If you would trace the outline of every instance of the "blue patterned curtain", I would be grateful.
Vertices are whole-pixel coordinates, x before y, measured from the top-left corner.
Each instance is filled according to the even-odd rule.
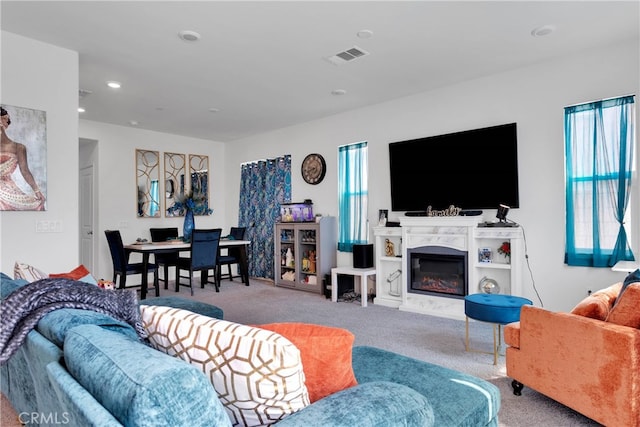
[[[610,267],[620,260],[634,260],[627,238],[624,222],[630,194],[634,151],[634,96],[618,98],[577,105],[565,108],[566,209],[566,240],[565,263],[576,266]]]
[[[291,155],[285,155],[274,159],[263,160],[242,165],[241,172],[238,225],[246,228],[246,239],[251,241],[249,253],[249,276],[274,279],[274,227],[276,220],[280,213],[280,204],[291,202]]]

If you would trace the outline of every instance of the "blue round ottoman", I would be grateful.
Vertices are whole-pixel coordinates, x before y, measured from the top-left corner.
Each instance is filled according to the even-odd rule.
[[[501,325],[519,321],[521,308],[525,304],[532,304],[531,300],[521,297],[511,295],[478,293],[465,296],[466,333],[466,351],[471,351],[469,347],[469,318],[493,324],[493,334],[494,344],[493,349],[494,361],[494,365],[497,365],[498,348],[501,343]],[[496,336],[496,325],[498,326],[497,337]]]

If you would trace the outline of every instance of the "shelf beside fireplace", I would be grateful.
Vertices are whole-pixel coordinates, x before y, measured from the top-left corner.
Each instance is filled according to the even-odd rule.
[[[401,231],[401,227],[374,227],[376,262],[376,295],[374,299],[374,304],[397,308],[402,302],[403,275],[398,275],[398,271],[402,272]],[[387,256],[387,249],[391,249],[386,241],[389,241],[392,245],[394,256]]]
[[[495,269],[507,270],[511,269],[511,265],[506,263],[500,263],[496,262],[490,263],[477,262],[474,264],[474,268]]]

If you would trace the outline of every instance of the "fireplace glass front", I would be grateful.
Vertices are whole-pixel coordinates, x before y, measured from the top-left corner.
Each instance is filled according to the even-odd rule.
[[[407,292],[414,293],[456,298],[464,298],[467,294],[467,252],[443,247],[429,247],[419,250],[410,250],[408,254],[410,266],[410,281]]]

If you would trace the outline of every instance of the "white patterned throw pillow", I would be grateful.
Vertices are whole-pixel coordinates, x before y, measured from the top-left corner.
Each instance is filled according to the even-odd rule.
[[[201,368],[211,382],[226,409],[233,425],[252,426],[267,426],[309,405],[309,395],[306,387],[300,353],[297,347],[278,333],[201,315],[185,310],[162,306],[140,305],[143,325],[148,334],[151,345],[158,350],[180,358]]]
[[[45,273],[38,269],[28,264],[16,262],[14,266],[14,279],[23,279],[30,283],[42,279],[50,277]]]

